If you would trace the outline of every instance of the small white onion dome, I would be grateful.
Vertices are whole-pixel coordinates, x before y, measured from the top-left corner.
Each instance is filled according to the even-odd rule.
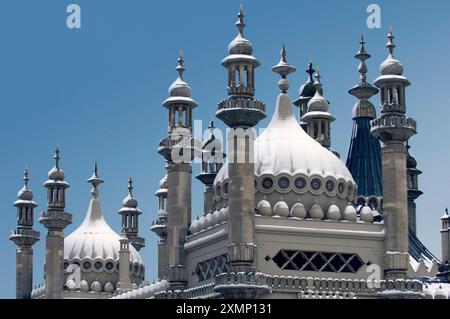
[[[48,173],[48,176],[49,180],[58,181],[63,181],[65,178],[65,174],[63,170],[58,167],[54,166]]]
[[[74,280],[73,279],[69,279],[66,284],[67,287],[69,291],[75,291],[76,289],[76,284]]]
[[[190,230],[191,234],[193,234],[197,233],[200,229],[200,221],[198,216],[192,223],[189,230]]]
[[[361,209],[360,216],[361,221],[368,223],[372,223],[374,219],[373,213],[371,208],[367,206],[365,206]]]
[[[328,112],[329,106],[329,104],[327,100],[323,97],[322,92],[320,80],[320,76],[318,73],[316,76],[317,79],[315,83],[316,88],[316,92],[315,94],[308,103],[308,112]]]
[[[289,217],[289,208],[287,204],[283,201],[279,201],[281,202],[276,203],[273,210],[273,214],[276,216],[283,217]]]
[[[80,285],[80,290],[83,292],[88,292],[89,290],[89,285],[87,281],[85,280],[81,280]]]
[[[322,208],[319,204],[315,203],[311,208],[309,212],[309,217],[316,220],[322,220],[324,217],[324,213]]]
[[[272,216],[272,208],[270,203],[266,200],[263,200],[259,202],[257,206],[258,213],[263,216]]]
[[[211,226],[215,226],[219,224],[219,216],[220,212],[218,211],[216,211],[212,213]]]
[[[219,222],[221,223],[225,223],[223,222],[227,221],[228,217],[228,210],[226,208],[222,208],[221,210],[220,208],[219,215]]]
[[[357,218],[357,213],[355,207],[352,205],[350,204],[345,208],[344,213],[344,218],[346,221],[355,222],[356,222],[358,217]]]
[[[32,201],[33,199],[33,194],[31,190],[29,190],[27,186],[24,186],[18,193],[17,195],[19,200],[24,201]]]
[[[107,282],[104,287],[104,291],[109,293],[113,293],[115,290],[114,286],[111,282]]]
[[[303,204],[299,203],[297,203],[292,207],[290,215],[291,217],[303,219],[306,218],[307,214],[306,210]]]
[[[90,287],[90,290],[94,292],[100,293],[102,290],[101,284],[97,281],[96,281],[92,282],[92,283]]]
[[[341,220],[341,213],[339,207],[333,204],[333,205],[330,206],[327,212],[327,216],[326,218],[333,221],[337,221]]]
[[[210,227],[214,226],[213,223],[213,215],[214,214],[210,213],[208,214],[207,214],[205,218],[205,222],[204,226],[206,229]]]
[[[251,42],[244,37],[239,33],[236,37],[236,38],[231,41],[228,48],[230,56],[231,55],[237,55],[241,54],[246,55],[252,55],[253,53],[253,47]]]
[[[382,75],[396,75],[400,76],[404,74],[404,70],[403,66],[400,61],[396,59],[390,54],[386,60],[382,63],[380,67],[380,71]]]
[[[192,94],[192,90],[190,86],[180,77],[178,77],[172,84],[169,88],[169,95],[172,97],[191,97]]]

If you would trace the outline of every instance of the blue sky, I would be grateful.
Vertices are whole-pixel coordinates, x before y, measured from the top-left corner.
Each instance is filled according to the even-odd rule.
[[[140,226],[148,246],[142,250],[148,281],[156,277],[156,237],[148,227],[157,214],[157,200],[153,195],[164,172],[164,162],[156,152],[157,144],[167,131],[167,111],[160,105],[167,96],[167,89],[176,77],[175,67],[179,47],[183,49],[186,69],[185,78],[193,88],[193,95],[200,105],[194,112],[194,119],[208,120],[214,115],[217,103],[226,96],[227,73],[219,62],[226,56],[228,43],[236,36],[235,21],[240,1],[184,1],[48,0],[44,1],[2,0],[0,6],[0,176],[0,260],[0,297],[12,298],[15,291],[15,246],[8,239],[10,230],[15,227],[16,212],[12,205],[22,184],[22,172],[26,166],[30,168],[31,186],[39,204],[38,213],[45,208],[45,191],[42,186],[53,163],[52,156],[56,143],[61,144],[62,156],[61,165],[71,186],[67,198],[67,210],[74,214],[74,223],[66,229],[66,235],[74,230],[84,218],[90,196],[90,187],[85,181],[91,174],[94,161],[98,161],[100,173],[105,182],[100,189],[103,212],[115,231],[120,231],[120,219],[117,213],[125,196],[128,176],[134,177],[136,195],[144,212]],[[357,61],[352,57],[357,50],[360,34],[364,33],[372,59],[368,61],[369,79],[373,80],[378,74],[378,66],[386,57],[386,30],[389,24],[393,25],[397,46],[396,55],[405,66],[405,74],[413,84],[407,91],[408,115],[418,120],[419,134],[411,140],[412,151],[424,173],[420,178],[420,186],[425,195],[418,200],[418,235],[434,253],[440,256],[440,217],[450,202],[448,184],[449,179],[450,135],[447,125],[450,116],[448,84],[450,42],[448,42],[450,2],[443,1],[314,1],[286,0],[282,2],[248,0],[244,2],[247,23],[246,36],[254,43],[255,55],[262,63],[256,74],[257,98],[266,102],[270,118],[278,91],[277,85],[278,77],[269,69],[278,62],[281,45],[286,44],[289,60],[300,71],[290,76],[291,96],[296,98],[298,87],[306,80],[305,67],[310,56],[320,67],[325,97],[331,101],[331,111],[337,120],[333,125],[332,146],[346,158],[352,127],[351,110],[356,100],[346,92],[358,82]],[[41,231],[41,241],[34,246],[35,255],[34,282],[42,282],[46,230],[38,223],[35,215],[36,228]],[[82,30],[69,30],[66,26],[66,7],[71,3],[80,4],[82,11]],[[382,7],[382,30],[366,28],[367,6],[374,2]],[[201,184],[194,179],[193,216],[200,215],[203,201]],[[372,102],[379,104],[376,96]]]

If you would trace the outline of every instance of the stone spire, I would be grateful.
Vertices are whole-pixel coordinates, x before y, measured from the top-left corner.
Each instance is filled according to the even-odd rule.
[[[375,84],[381,91],[381,117],[372,121],[372,134],[385,144],[382,150],[382,174],[385,229],[386,234],[385,245],[385,279],[406,279],[409,260],[408,249],[408,200],[406,179],[407,181],[407,151],[404,143],[416,134],[416,122],[412,119],[406,117],[405,88],[411,84],[403,75],[403,67],[399,61],[394,58],[393,51],[394,47],[392,30],[390,29],[388,35],[388,42],[387,47],[389,51],[388,58],[380,65],[381,75],[375,80]]]
[[[192,137],[192,110],[199,104],[191,98],[192,92],[191,87],[184,81],[184,61],[180,50],[177,69],[178,77],[169,89],[169,97],[162,103],[169,111],[168,135],[160,142],[158,152],[166,159],[167,181],[167,261],[168,265],[167,277],[170,289],[175,290],[183,289],[187,283],[184,246],[188,232],[191,216],[191,192],[192,170],[191,163],[196,153],[197,146]]]
[[[155,196],[158,197],[158,218],[152,222],[151,231],[155,233],[159,237],[158,246],[158,278],[161,280],[167,278],[168,259],[167,240],[167,200],[168,190],[167,179],[167,175],[165,175],[159,184],[159,189],[156,191]]]
[[[130,276],[130,246],[129,248],[130,241],[124,233],[119,241],[120,245],[119,256],[119,281],[117,284],[117,288],[118,292],[126,292],[132,289],[132,286]]]
[[[371,129],[370,122],[376,118],[376,111],[375,106],[368,100],[378,93],[378,89],[367,82],[367,67],[365,62],[372,56],[366,51],[364,37],[361,37],[359,52],[356,53],[355,58],[360,61],[358,68],[360,75],[360,80],[358,84],[349,90],[349,94],[359,99],[354,106],[352,114],[353,122],[353,127],[352,136],[347,161],[347,166],[358,186],[358,198],[357,202],[359,205],[368,204],[373,210],[380,210],[379,204],[379,199],[382,195],[381,166],[381,151],[380,142],[370,132]]]
[[[195,177],[205,185],[204,192],[204,215],[214,212],[214,197],[213,184],[216,177],[223,165],[224,160],[226,156],[223,152],[221,141],[215,137],[214,132],[215,128],[213,120],[211,121],[209,126],[210,136],[203,144],[202,149],[202,170],[200,174]]]
[[[441,234],[442,244],[442,262],[440,266],[439,271],[438,277],[442,278],[446,281],[450,281],[450,216],[449,211],[447,208],[441,218],[442,226]]]
[[[324,147],[330,150],[331,144],[331,123],[336,119],[328,112],[329,108],[329,103],[323,96],[323,92],[320,73],[318,69],[315,76],[316,80],[314,84],[315,88],[315,94],[309,101],[307,105],[307,113],[301,118],[302,122],[306,123],[307,129],[307,133]]]
[[[316,89],[314,83],[314,75],[316,71],[313,67],[312,60],[308,64],[308,69],[305,71],[308,75],[307,81],[299,88],[299,97],[294,103],[299,109],[299,116],[300,124],[305,131],[307,131],[307,123],[304,123],[301,119],[307,112],[308,107],[308,103],[316,93]]]
[[[65,212],[66,191],[70,186],[65,180],[65,176],[64,172],[60,167],[60,150],[58,146],[55,152],[55,165],[48,173],[48,180],[44,183],[44,187],[47,188],[47,195],[48,204],[47,211],[42,213],[40,217],[39,222],[47,228],[46,245],[45,280],[46,278],[46,298],[53,299],[57,299],[61,298],[61,293],[63,289],[64,279],[63,259],[64,253],[64,230],[68,225],[72,223],[72,214]]]
[[[134,188],[131,176],[128,181],[128,194],[123,201],[123,207],[119,211],[119,213],[122,217],[122,233],[130,240],[130,244],[138,251],[144,247],[145,247],[145,239],[139,236],[138,230],[139,222],[139,217],[142,213],[142,211],[138,209],[138,201],[134,197],[132,192]]]
[[[18,193],[18,199],[13,203],[17,210],[17,227],[11,233],[9,238],[17,246],[16,255],[16,299],[30,299],[31,295],[33,280],[33,250],[32,246],[40,239],[40,232],[33,230],[34,220],[34,209],[38,206],[33,200],[33,194],[29,187],[29,174],[28,170],[25,170],[24,175],[24,186]]]

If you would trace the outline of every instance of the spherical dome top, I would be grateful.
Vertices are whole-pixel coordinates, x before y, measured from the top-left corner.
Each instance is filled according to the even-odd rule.
[[[31,190],[29,190],[25,185],[18,193],[17,195],[19,200],[28,201],[32,201],[33,199],[33,194]]]
[[[299,96],[302,97],[312,97],[315,95],[316,91],[316,90],[315,86],[313,82],[307,82],[300,87],[299,92]]]
[[[192,90],[190,86],[180,77],[178,77],[172,84],[169,88],[169,95],[172,97],[191,97],[192,94]]]
[[[292,112],[291,101],[287,94],[280,94],[277,101],[276,111],[269,125],[255,141],[255,169],[256,203],[265,200],[269,202],[275,213],[275,205],[283,200],[291,210],[297,202],[303,204],[308,212],[315,203],[319,204],[325,213],[333,203],[343,212],[349,201],[350,203],[354,198],[357,187],[351,174],[343,162],[332,153],[304,132]],[[228,183],[228,165],[224,165],[215,179],[214,186],[217,190]]]
[[[329,106],[329,104],[327,100],[316,90],[316,92],[312,99],[308,102],[308,112],[328,112]]]
[[[396,75],[400,76],[403,75],[404,70],[403,66],[400,61],[396,59],[391,55],[389,55],[389,57],[382,63],[380,67],[380,71],[382,75]]]
[[[61,181],[62,181],[65,179],[65,175],[63,170],[55,166],[48,172],[48,176],[50,180]]]
[[[252,55],[253,51],[253,47],[251,42],[244,37],[239,33],[235,39],[231,41],[228,48],[231,55],[237,55],[241,54],[246,55]]]
[[[123,201],[123,206],[127,208],[137,208],[138,204],[138,202],[134,197],[129,194]]]

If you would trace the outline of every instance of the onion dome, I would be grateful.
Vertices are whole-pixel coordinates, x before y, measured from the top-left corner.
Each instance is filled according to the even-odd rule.
[[[320,83],[321,76],[319,71],[317,71],[316,76],[315,74],[316,80],[314,84],[316,89],[316,92],[312,99],[308,102],[308,112],[328,112],[329,107],[329,103],[328,102],[323,96],[322,84]]]
[[[20,201],[25,201],[34,203],[34,205],[38,206],[33,202],[33,197],[34,197],[32,192],[29,188],[28,183],[29,185],[29,173],[27,169],[26,169],[24,173],[24,179],[23,177],[24,183],[24,185],[22,189],[18,192],[17,197],[18,195],[18,200],[16,203]]]
[[[114,232],[108,224],[103,216],[98,197],[99,193],[98,186],[104,182],[98,175],[98,168],[95,164],[94,175],[87,181],[94,186],[91,192],[92,197],[84,220],[76,230],[65,238],[64,243],[64,260],[66,265],[75,264],[79,265],[82,270],[82,279],[85,280],[93,291],[99,291],[108,281],[115,285],[119,280],[119,275],[118,270],[120,245],[119,241],[121,236]],[[133,268],[131,275],[131,280],[140,283],[143,279],[143,273],[144,267],[142,259],[140,255],[134,247],[130,244],[130,262]]]
[[[402,76],[404,71],[404,70],[403,66],[399,60],[395,59],[394,54],[394,50],[396,46],[393,41],[394,37],[392,31],[392,27],[389,28],[388,37],[388,42],[386,46],[389,50],[389,55],[387,59],[382,63],[380,67],[380,71],[382,75],[393,75]]]
[[[341,213],[339,207],[333,204],[333,205],[330,206],[327,212],[326,218],[329,220],[335,221],[339,221],[341,218]]]
[[[444,215],[441,217],[441,220],[449,220],[450,218],[449,212],[448,209],[448,207],[445,211]]]
[[[245,27],[243,9],[242,3],[238,15],[238,19],[236,23],[237,29],[238,27],[239,32],[235,39],[230,42],[228,49],[230,55],[252,55],[253,51],[253,47],[251,42],[245,38],[243,33]]]
[[[190,86],[184,81],[183,74],[185,70],[183,65],[184,61],[182,56],[182,52],[180,49],[178,60],[177,59],[178,64],[176,70],[178,73],[178,78],[173,82],[169,88],[169,93],[170,97],[163,102],[163,104],[166,108],[175,103],[184,103],[196,108],[197,104],[192,98],[192,90]]]
[[[324,217],[324,213],[322,207],[318,204],[317,203],[313,205],[309,212],[309,217],[313,219],[320,220],[322,220]]]
[[[306,69],[306,73],[308,73],[308,78],[306,82],[299,88],[299,96],[302,98],[311,98],[315,95],[316,91],[316,87],[314,84],[315,80],[314,82],[313,76],[315,72],[312,62],[309,62],[308,69],[307,71]]]
[[[128,194],[125,198],[122,203],[123,203],[124,208],[130,208],[137,209],[138,205],[138,201],[134,198],[132,192],[134,188],[133,187],[133,182],[130,176],[128,183]]]
[[[303,219],[307,217],[307,213],[305,208],[303,204],[299,203],[297,203],[292,207],[291,211],[290,216],[295,218],[299,218]]]
[[[374,219],[374,217],[372,209],[368,206],[365,206],[361,209],[360,214],[360,219],[364,222],[368,223],[372,223]]]
[[[276,203],[274,207],[273,212],[275,216],[286,217],[290,216],[289,215],[289,208],[287,204],[283,201],[279,201],[281,202]]]
[[[257,208],[258,213],[263,216],[271,216],[272,214],[272,210],[270,202],[267,201],[267,200],[263,200],[258,203]]]
[[[65,179],[65,175],[63,170],[59,167],[60,155],[60,150],[58,145],[56,150],[54,158],[55,160],[55,166],[48,172],[48,176],[49,180],[58,181],[62,181]]]
[[[347,221],[356,222],[357,220],[357,213],[355,207],[349,203],[347,207],[345,208],[344,213],[344,219]]]

